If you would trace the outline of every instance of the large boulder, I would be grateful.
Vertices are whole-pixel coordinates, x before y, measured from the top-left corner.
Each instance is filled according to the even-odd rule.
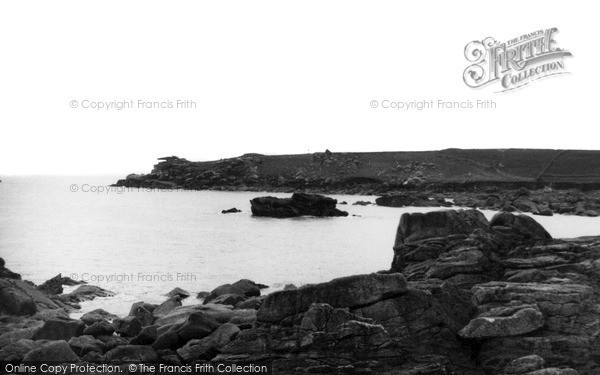
[[[177,307],[182,306],[181,298],[179,295],[175,295],[156,307],[152,312],[154,316],[154,317],[159,318],[169,313],[174,309]]]
[[[135,337],[131,339],[130,344],[133,345],[150,345],[155,342],[158,337],[158,325],[152,325],[143,327],[141,331]]]
[[[33,340],[62,340],[67,341],[73,337],[77,337],[83,334],[85,328],[85,324],[79,320],[55,318],[56,319],[51,319],[45,322],[41,329],[36,332],[33,336]]]
[[[152,345],[154,349],[158,350],[167,349],[176,349],[182,346],[187,342],[193,339],[200,339],[209,335],[222,324],[212,316],[202,311],[195,311],[188,315],[185,321],[171,324],[167,327],[166,331],[161,330],[156,341]]]
[[[86,313],[80,318],[85,324],[90,325],[97,322],[105,322],[114,320],[118,318],[118,316],[114,314],[108,312],[102,309],[96,309]]]
[[[60,307],[45,295],[30,284],[21,280],[0,278],[0,313],[12,315],[34,315],[38,310],[49,309],[56,309]]]
[[[474,210],[443,210],[424,213],[406,213],[401,216],[400,222],[396,234],[395,247],[420,241],[426,239],[442,237],[446,237],[452,235],[462,235],[467,236],[477,229],[489,231],[489,224],[486,218],[480,211]]]
[[[137,303],[132,306],[129,316],[133,316],[137,318],[140,322],[143,327],[151,325],[154,323],[155,317],[153,314],[154,309],[151,311],[145,308],[143,302],[141,303]]]
[[[67,342],[63,340],[52,341],[27,353],[23,359],[24,362],[39,362],[70,363],[79,361],[79,357],[73,351]]]
[[[490,226],[497,231],[509,231],[510,234],[517,234],[523,237],[524,241],[531,239],[536,240],[548,240],[552,239],[551,235],[534,219],[526,215],[521,214],[517,215],[505,212],[495,214],[490,222]]]
[[[306,286],[300,289],[275,292],[267,296],[257,313],[257,320],[271,323],[280,322],[285,319],[308,310],[313,303],[325,303],[338,308],[350,308],[368,305],[384,299],[400,295],[407,291],[407,282],[402,274],[372,274],[344,277],[320,284]]]
[[[128,317],[116,319],[113,323],[114,327],[115,327],[115,331],[123,336],[129,337],[133,337],[139,334],[142,329],[142,325],[140,321],[134,316],[126,316]]]
[[[85,328],[83,332],[84,335],[98,336],[107,335],[112,335],[115,331],[115,327],[111,324],[105,321],[96,321],[90,325]]]
[[[0,351],[0,361],[5,362],[21,362],[27,353],[38,347],[44,344],[42,342],[38,342],[28,339],[22,339],[7,345],[3,347]]]
[[[229,323],[225,323],[219,327],[206,337],[201,339],[195,339],[191,340],[183,347],[176,351],[186,364],[201,359],[208,360],[214,357],[217,352],[228,344],[241,331],[235,324]]]
[[[246,279],[242,279],[232,284],[225,284],[218,287],[211,291],[209,295],[205,298],[203,303],[206,304],[210,303],[218,297],[224,295],[242,295],[248,297],[260,296],[260,284],[258,284],[253,281]]]
[[[255,216],[262,216],[280,218],[284,218],[304,216],[315,216],[319,217],[330,216],[348,216],[347,212],[336,209],[337,200],[323,196],[314,194],[294,193],[291,198],[278,198],[270,196],[255,198],[250,201],[252,214]]]
[[[101,341],[89,335],[82,335],[84,336],[74,337],[69,340],[68,343],[72,350],[80,357],[90,352],[102,353],[106,345]]]

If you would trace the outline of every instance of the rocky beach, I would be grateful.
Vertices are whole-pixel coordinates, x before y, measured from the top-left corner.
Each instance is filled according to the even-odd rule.
[[[81,285],[71,293],[62,294],[62,285],[76,283],[59,275],[40,286],[24,280],[2,260],[0,271],[0,361],[16,364],[46,361],[65,363],[126,365],[132,363],[161,363],[175,366],[221,364],[244,366],[268,366],[274,373],[439,374],[594,374],[600,371],[598,359],[600,326],[599,281],[600,237],[554,239],[531,217],[507,212],[499,213],[489,222],[478,210],[444,210],[425,213],[404,214],[399,222],[389,270],[341,278],[262,295],[263,285],[250,280],[242,279],[198,296],[198,303],[182,306],[182,299],[197,297],[179,288],[169,293],[162,304],[134,303],[128,316],[117,316],[101,309],[86,313],[79,319],[68,318],[81,302],[93,298],[111,298],[111,292],[91,285]]]

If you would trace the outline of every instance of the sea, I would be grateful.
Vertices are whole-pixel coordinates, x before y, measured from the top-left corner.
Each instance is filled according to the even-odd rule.
[[[428,212],[439,208],[396,208],[352,205],[358,201],[375,201],[376,196],[329,195],[348,204],[337,206],[350,213],[348,217],[322,218],[307,217],[287,219],[252,217],[249,200],[259,196],[287,197],[291,194],[278,193],[132,189],[109,187],[121,176],[0,176],[0,257],[4,258],[8,268],[38,285],[59,274],[113,291],[115,296],[82,303],[82,309],[72,316],[76,317],[95,308],[101,308],[118,315],[127,315],[133,302],[161,303],[166,300],[165,294],[177,286],[193,295],[185,300],[185,304],[197,304],[196,294],[244,278],[269,286],[263,293],[280,290],[287,284],[302,285],[327,281],[337,277],[374,272],[389,269],[392,260],[395,232],[402,214],[408,212]],[[534,216],[556,239],[600,234],[600,218],[556,215],[550,217]],[[241,213],[222,214],[221,210],[239,208]],[[496,212],[483,210],[486,217],[491,218]],[[72,291],[76,287],[66,287],[65,292]]]

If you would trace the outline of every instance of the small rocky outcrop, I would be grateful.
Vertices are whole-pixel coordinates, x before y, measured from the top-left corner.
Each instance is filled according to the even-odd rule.
[[[414,193],[412,194],[407,192],[402,194],[392,194],[381,196],[376,199],[377,206],[394,207],[448,207],[452,206],[452,203],[448,202],[443,198],[430,198],[427,194],[419,193]]]
[[[236,295],[242,298],[235,303],[240,302],[245,300],[250,297],[258,297],[261,293],[261,289],[266,286],[247,279],[242,279],[232,284],[225,284],[216,288],[207,295],[204,299],[204,304],[210,303],[214,303],[213,301],[222,296],[229,296],[230,299],[234,299]]]
[[[234,207],[229,209],[223,210],[220,212],[223,214],[238,213],[242,212],[241,210]]]
[[[33,335],[32,340],[61,340],[68,341],[73,337],[77,337],[82,335],[86,326],[81,320],[66,319],[54,318],[46,321],[42,327]]]
[[[73,286],[74,285],[84,284],[84,282],[79,282],[68,277],[63,277],[62,274],[58,274],[58,275],[48,280],[39,286],[38,285],[38,289],[43,292],[50,295],[57,295],[63,293],[63,285]]]
[[[315,216],[319,217],[332,216],[348,216],[347,212],[336,209],[337,200],[323,196],[314,194],[294,193],[291,198],[261,197],[250,200],[252,213],[255,216],[262,216],[280,218],[285,218],[305,216]]]
[[[12,271],[5,267],[5,261],[4,259],[0,257],[0,278],[4,278],[20,280],[21,279],[21,275]]]

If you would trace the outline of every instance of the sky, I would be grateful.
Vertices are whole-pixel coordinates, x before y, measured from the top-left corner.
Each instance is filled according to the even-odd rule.
[[[595,7],[592,2],[522,1],[485,2],[477,1],[209,1],[58,1],[0,1],[0,175],[70,175],[148,173],[158,157],[175,155],[192,160],[211,160],[249,153],[282,154],[330,151],[377,151],[430,150],[449,148],[548,148],[599,149],[596,114],[599,82]],[[463,83],[463,72],[469,64],[463,52],[469,42],[491,36],[502,42],[536,30],[557,27],[556,44],[574,54],[565,60],[567,74],[540,80],[517,90],[497,94],[499,84],[474,90]],[[427,100],[462,101],[493,100],[496,108],[409,110],[383,108],[385,103]],[[116,109],[117,103],[129,103],[131,108]],[[177,108],[177,101],[188,104],[192,108]],[[174,108],[155,108],[153,102],[169,106]],[[103,103],[113,108],[95,108]]]

